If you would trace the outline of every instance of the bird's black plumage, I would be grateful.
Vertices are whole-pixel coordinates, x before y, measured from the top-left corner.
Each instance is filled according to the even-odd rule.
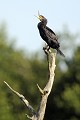
[[[48,44],[48,46],[52,48],[57,50],[57,52],[63,56],[65,55],[61,52],[60,47],[60,43],[58,42],[58,38],[54,32],[48,27],[46,26],[47,24],[47,20],[44,16],[40,15],[39,14],[38,19],[41,21],[38,23],[38,27],[41,38]]]

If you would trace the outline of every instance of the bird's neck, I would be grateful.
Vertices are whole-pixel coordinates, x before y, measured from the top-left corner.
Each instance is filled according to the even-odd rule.
[[[39,26],[46,27],[47,23],[47,19],[44,20],[39,23],[41,25]]]
[[[42,22],[42,23],[45,27],[47,24],[47,19],[44,19]]]

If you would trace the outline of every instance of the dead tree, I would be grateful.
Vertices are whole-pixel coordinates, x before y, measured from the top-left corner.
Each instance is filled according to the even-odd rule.
[[[12,92],[16,94],[23,102],[29,111],[31,112],[32,116],[29,116],[27,115],[28,118],[32,120],[43,120],[44,118],[46,108],[47,100],[52,88],[54,80],[55,73],[54,73],[56,65],[55,66],[55,62],[56,54],[52,52],[45,47],[46,48],[43,48],[44,51],[47,56],[48,66],[48,72],[49,74],[48,81],[44,88],[42,90],[38,84],[37,85],[37,86],[41,94],[41,100],[37,110],[36,112],[33,107],[32,107],[28,101],[24,96],[13,89],[12,88],[8,83],[4,81],[4,82]]]

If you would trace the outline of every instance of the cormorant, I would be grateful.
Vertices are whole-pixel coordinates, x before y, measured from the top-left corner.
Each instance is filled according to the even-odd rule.
[[[41,38],[48,44],[50,50],[50,47],[57,50],[57,52],[61,55],[65,57],[65,55],[61,52],[60,47],[60,43],[58,42],[58,38],[54,32],[48,27],[46,26],[47,24],[47,19],[42,15],[38,15],[38,17],[37,18],[41,21],[38,23],[38,27]]]

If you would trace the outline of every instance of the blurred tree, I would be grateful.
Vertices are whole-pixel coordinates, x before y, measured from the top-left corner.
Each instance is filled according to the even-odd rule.
[[[33,84],[32,83],[33,77],[30,63],[28,59],[26,59],[26,58],[22,52],[18,50],[14,49],[14,48],[10,42],[9,44],[9,38],[8,40],[7,34],[5,28],[3,30],[3,25],[0,29],[0,98],[1,96],[0,103],[0,120],[11,120],[15,119],[15,116],[17,120],[20,119],[27,117],[25,116],[25,114],[23,118],[23,113],[25,113],[25,109],[24,107],[18,99],[13,95],[11,93],[7,88],[6,90],[5,84],[4,86],[3,81],[6,81],[10,83],[14,88],[15,89],[21,92],[26,93],[26,90],[28,90],[27,93],[28,94],[30,88],[29,83]],[[31,80],[32,82],[29,81]],[[27,85],[26,83],[27,80]],[[17,117],[16,115],[17,112]]]
[[[14,120],[12,119],[19,120],[23,120],[27,119],[25,115],[26,111],[28,113],[24,106],[15,95],[11,93],[11,91],[7,88],[3,82],[3,81],[7,81],[17,92],[18,90],[20,94],[21,93],[29,100],[32,105],[36,108],[38,104],[40,99],[38,90],[36,84],[38,83],[41,87],[42,89],[45,84],[48,76],[47,67],[47,62],[46,57],[40,58],[34,54],[34,58],[33,55],[29,59],[28,54],[28,52],[26,56],[21,50],[17,50],[13,43],[15,42],[9,42],[12,40],[9,40],[7,32],[4,26],[2,25],[0,28],[0,99],[0,120]],[[69,60],[68,57],[65,58],[65,62],[66,66],[63,65],[63,62],[61,63],[62,59],[64,61],[61,57],[58,58],[56,62],[57,66],[56,67],[56,73],[54,85],[52,92],[48,100],[47,108],[46,111],[45,120],[54,120],[52,119],[59,120],[79,120],[80,118],[80,92],[79,94],[80,88],[80,76],[79,71],[80,73],[80,66],[79,68],[80,62],[80,47],[77,47],[76,45],[76,49],[73,49],[73,54]],[[76,41],[77,38],[73,36],[73,35],[67,32],[64,34],[65,33],[63,30],[62,36],[65,36],[61,39],[66,39],[66,42],[68,39],[70,43],[73,38]],[[63,66],[63,72],[59,65]],[[64,72],[65,67],[67,67],[67,68]],[[72,37],[71,39],[70,34]]]

